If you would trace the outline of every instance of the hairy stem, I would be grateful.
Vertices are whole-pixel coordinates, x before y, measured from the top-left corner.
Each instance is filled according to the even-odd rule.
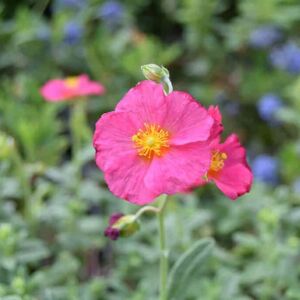
[[[160,300],[167,300],[167,286],[168,266],[168,251],[166,245],[166,238],[165,231],[164,216],[166,205],[167,205],[168,197],[167,195],[164,195],[164,197],[162,200],[162,204],[159,210],[158,215],[159,230],[160,252]]]

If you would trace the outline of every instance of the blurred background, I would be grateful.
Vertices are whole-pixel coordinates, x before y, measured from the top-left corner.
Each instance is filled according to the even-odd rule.
[[[107,189],[101,173],[95,166],[91,141],[95,122],[101,114],[112,109],[128,89],[144,78],[139,67],[150,62],[168,67],[175,90],[186,90],[204,105],[219,105],[224,119],[224,138],[232,132],[237,133],[248,150],[249,161],[255,176],[255,182],[251,193],[233,202],[227,199],[211,184],[188,195],[174,197],[169,206],[167,216],[168,243],[171,249],[170,259],[171,263],[198,239],[209,236],[214,238],[217,244],[213,255],[194,276],[183,300],[300,300],[300,294],[300,93],[300,0],[107,0],[20,0],[16,1],[2,0],[0,6],[0,300],[157,300],[158,255],[157,244],[157,225],[154,216],[145,216],[139,233],[129,239],[121,239],[114,243],[102,236],[110,214],[115,212],[134,213],[138,208],[115,198]],[[71,134],[73,102],[49,103],[40,96],[39,89],[49,79],[76,75],[85,73],[106,87],[106,95],[89,98],[86,102],[87,123],[84,128],[84,142],[80,149],[80,161],[74,161],[71,154],[72,144]]]

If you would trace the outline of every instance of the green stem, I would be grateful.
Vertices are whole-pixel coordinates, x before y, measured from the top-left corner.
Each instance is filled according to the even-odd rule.
[[[81,100],[76,100],[73,104],[71,112],[70,124],[72,143],[72,159],[74,163],[78,163],[77,162],[79,158],[79,154],[81,146],[81,137],[80,124],[79,124],[82,119],[81,114],[82,116],[82,112],[83,106],[82,108]]]
[[[142,208],[135,214],[135,219],[137,220],[140,216],[147,212],[150,212],[158,214],[159,213],[159,209],[155,207],[151,206],[146,206]]]
[[[163,86],[164,86],[164,90],[166,95],[170,94],[173,90],[173,86],[171,82],[169,77],[168,76],[164,76],[162,80]]]
[[[70,125],[72,142],[72,158],[74,166],[76,169],[76,175],[77,181],[76,185],[78,185],[81,179],[82,158],[80,157],[80,153],[87,140],[91,140],[91,132],[87,122],[86,109],[86,105],[87,103],[85,98],[80,99],[75,100],[71,109]]]
[[[168,266],[168,251],[166,246],[165,229],[164,218],[164,214],[168,199],[167,195],[164,195],[161,206],[158,213],[159,230],[160,250],[160,300],[167,300],[168,295],[167,294],[167,286]]]

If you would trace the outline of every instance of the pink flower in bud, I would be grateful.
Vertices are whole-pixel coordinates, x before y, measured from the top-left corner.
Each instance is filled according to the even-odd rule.
[[[105,229],[104,234],[104,235],[112,240],[116,240],[118,239],[120,235],[120,231],[118,228],[114,228],[113,226],[118,220],[124,216],[124,214],[120,213],[115,213],[113,214],[112,214],[109,220],[109,226]]]
[[[120,234],[120,230],[116,228],[109,227],[105,229],[104,235],[110,239],[113,240],[117,240],[119,238]]]
[[[115,240],[119,238],[120,237],[128,237],[132,235],[139,230],[140,227],[137,219],[135,215],[124,215],[121,213],[116,213],[111,216],[109,221],[109,225],[106,229],[104,233],[106,237],[110,238],[111,240]]]
[[[110,216],[109,225],[111,226],[115,224],[120,218],[124,216],[124,214],[122,213],[115,213]]]

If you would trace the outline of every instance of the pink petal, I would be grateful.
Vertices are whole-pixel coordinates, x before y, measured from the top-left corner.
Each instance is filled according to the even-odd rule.
[[[209,115],[214,119],[214,123],[211,130],[211,138],[210,136],[211,141],[211,145],[213,145],[218,144],[220,139],[220,135],[223,131],[222,118],[222,116],[219,110],[218,106],[211,106],[213,105],[209,106],[208,111]]]
[[[183,145],[189,143],[202,141],[206,141],[209,137],[212,126],[214,122],[212,117],[208,113],[199,103],[194,100],[192,96],[187,93],[178,91],[175,91],[167,96],[167,111],[161,126],[166,129],[171,133],[172,138],[170,142],[173,145]]]
[[[158,194],[150,192],[143,182],[149,167],[149,162],[143,159],[138,155],[131,138],[137,131],[140,125],[134,114],[125,112],[112,112],[103,115],[97,122],[94,137],[94,146],[96,150],[96,162],[98,166],[105,174],[105,179],[112,193],[119,197],[135,204],[142,205],[153,201]]]
[[[237,164],[223,169],[219,177],[214,180],[218,188],[227,196],[234,201],[238,197],[250,191],[251,185],[252,185],[253,177],[252,173],[249,168],[245,165],[241,164]]]
[[[84,75],[80,75],[78,79],[79,80],[78,85],[77,89],[76,87],[76,92],[79,96],[94,95],[100,95],[104,93],[105,91],[105,90],[104,86],[97,82],[93,81],[90,80],[87,75],[83,74]]]
[[[136,150],[132,141],[132,137],[137,131],[140,125],[134,114],[125,112],[112,112],[103,114],[96,124],[96,127],[93,139],[94,148],[96,149],[96,161],[98,166],[104,171],[108,171],[112,168],[117,168],[121,156],[123,160],[124,155],[137,154]]]
[[[167,151],[163,157],[155,157],[152,162],[145,179],[146,186],[151,190],[153,190],[159,194],[163,193],[170,194],[174,194],[180,192],[185,192],[196,186],[200,183],[201,177],[206,173],[210,163],[210,151],[206,145],[202,143],[190,143],[192,144],[177,146],[173,146]]]
[[[225,162],[225,166],[229,166],[237,163],[241,163],[246,165],[248,166],[246,159],[246,151],[244,147],[240,144],[238,136],[235,134],[231,134],[225,141],[225,142],[218,147],[219,151],[224,152],[227,154],[228,158]]]
[[[219,107],[217,106],[210,105],[208,109],[208,112],[213,118],[217,123],[222,124],[222,116],[220,112]]]
[[[119,163],[118,168],[105,172],[104,176],[110,190],[113,194],[132,203],[139,205],[144,205],[153,202],[158,195],[159,197],[159,193],[153,192],[153,190],[148,189],[144,182],[144,180],[147,175],[149,167],[149,164],[136,155],[133,154],[129,155],[127,154],[119,157]]]
[[[148,80],[146,80],[141,82],[134,87],[129,90],[116,107],[116,111],[130,111],[135,113],[142,124],[146,123],[151,124],[155,124],[159,125],[161,124],[166,112],[166,103],[162,85],[158,84]]]
[[[68,92],[65,87],[64,81],[60,79],[55,79],[48,81],[41,89],[40,91],[43,97],[48,101],[58,101],[65,100],[70,98],[70,94]]]

